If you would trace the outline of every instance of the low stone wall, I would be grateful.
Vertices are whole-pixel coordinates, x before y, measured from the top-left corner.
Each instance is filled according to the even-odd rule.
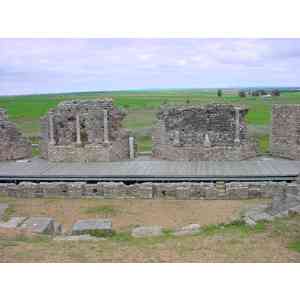
[[[143,183],[128,185],[121,182],[101,182],[93,184],[89,184],[84,182],[74,182],[70,183],[62,182],[41,183],[21,182],[20,184],[6,183],[0,183],[0,196],[4,196],[20,198],[78,198],[120,199],[158,199],[197,200],[216,200],[220,199],[235,200],[265,198],[271,198],[275,195],[279,196],[284,194],[294,185],[283,182],[279,183],[273,182],[234,182],[222,184],[220,189],[220,183],[192,183],[188,182],[176,183]]]

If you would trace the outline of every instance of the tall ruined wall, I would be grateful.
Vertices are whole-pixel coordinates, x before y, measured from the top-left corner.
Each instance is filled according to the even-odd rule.
[[[290,105],[282,104],[277,104],[272,106],[272,126],[270,148],[272,155],[282,157],[293,159],[300,159],[300,105],[288,104]]]
[[[96,100],[74,101],[68,101],[60,103],[55,109],[50,110],[48,114],[41,119],[41,126],[42,132],[41,136],[42,140],[40,145],[42,157],[51,161],[107,161],[129,159],[129,132],[121,127],[121,122],[125,116],[125,112],[113,106],[113,99],[98,99]]]
[[[210,104],[212,105],[198,106],[166,107],[162,108],[158,114],[158,124],[153,133],[153,156],[158,158],[174,160],[240,160],[256,156],[256,143],[250,140],[245,121],[245,116],[248,110],[245,108],[222,104]]]
[[[31,157],[32,153],[32,147],[30,142],[24,137],[22,135],[17,129],[15,124],[9,121],[7,117],[5,109],[0,109],[0,161],[7,160],[13,160],[27,158]]]

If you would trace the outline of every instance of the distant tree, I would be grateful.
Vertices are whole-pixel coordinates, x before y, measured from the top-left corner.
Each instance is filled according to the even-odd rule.
[[[259,91],[260,95],[267,95],[268,93],[264,90],[263,89]]]
[[[219,89],[217,91],[217,95],[218,97],[222,97],[223,92],[221,91],[223,90]]]
[[[274,96],[280,96],[280,91],[278,89],[274,89],[273,91],[272,89],[271,95]]]
[[[246,92],[241,90],[242,91],[239,91],[238,95],[240,96],[238,97],[242,97],[240,98],[245,97],[246,97]]]
[[[259,95],[259,91],[255,90],[253,91],[252,91],[251,95],[254,97],[258,97]]]

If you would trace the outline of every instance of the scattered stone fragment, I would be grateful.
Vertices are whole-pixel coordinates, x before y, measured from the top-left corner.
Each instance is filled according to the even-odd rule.
[[[131,235],[134,237],[145,237],[158,236],[162,235],[162,227],[160,226],[139,226],[141,227],[137,227],[132,230]]]
[[[80,220],[75,223],[72,228],[72,235],[80,235],[87,234],[93,232],[97,232],[105,234],[112,234],[112,221],[109,219],[89,219],[87,220]]]
[[[288,213],[293,215],[296,214],[300,214],[300,205],[296,206],[292,208],[290,208],[288,212],[290,212]]]
[[[0,224],[0,228],[15,228],[20,227],[27,218],[28,217],[12,217],[9,221],[5,222],[1,222]]]
[[[256,224],[256,222],[252,219],[248,217],[244,217],[244,220],[247,225],[251,226],[255,226]]]
[[[29,231],[34,233],[49,234],[53,234],[54,232],[54,221],[52,218],[44,217],[29,217],[20,227],[21,229],[25,229]]]
[[[261,212],[259,213],[255,213],[249,216],[248,217],[252,219],[252,220],[256,222],[261,221],[270,221],[274,220],[274,217],[269,214],[265,212]]]
[[[2,220],[2,218],[5,212],[8,207],[8,204],[2,203],[0,203],[0,220]]]
[[[63,236],[58,236],[53,239],[55,241],[97,241],[106,240],[105,238],[101,237],[96,237],[86,234],[84,234],[82,235]]]
[[[172,234],[176,236],[188,235],[192,234],[197,233],[200,231],[201,227],[199,224],[191,224],[187,226],[185,226],[177,230]]]
[[[55,221],[54,224],[54,232],[57,236],[58,235],[62,234],[63,228],[62,229],[62,224],[59,223]]]

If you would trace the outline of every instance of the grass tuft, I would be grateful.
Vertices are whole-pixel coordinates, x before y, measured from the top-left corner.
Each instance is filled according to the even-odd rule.
[[[88,214],[101,214],[107,216],[113,216],[117,214],[118,212],[118,210],[112,206],[107,205],[103,205],[101,206],[89,207],[83,211]]]
[[[296,240],[298,241],[295,241],[289,244],[288,247],[289,249],[300,253],[300,240]]]

